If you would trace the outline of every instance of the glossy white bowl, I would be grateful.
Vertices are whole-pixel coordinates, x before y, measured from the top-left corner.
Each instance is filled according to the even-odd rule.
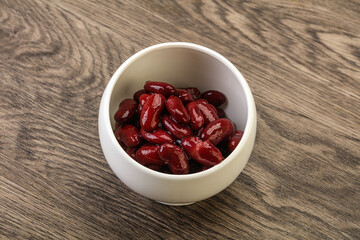
[[[102,149],[109,165],[119,179],[134,191],[144,196],[162,203],[172,205],[185,205],[208,198],[220,192],[232,183],[244,168],[250,156],[255,139],[256,129],[256,110],[254,100],[247,82],[233,64],[215,51],[199,45],[189,43],[175,42],[155,45],[138,52],[123,63],[117,70],[110,80],[102,96],[99,113],[99,135]],[[193,174],[183,175],[174,175],[157,172],[144,167],[128,156],[118,143],[113,133],[114,125],[113,116],[122,100],[126,98],[132,98],[133,93],[142,88],[147,80],[168,82],[178,88],[194,86],[199,88],[202,92],[208,90],[217,90],[223,92],[226,96],[228,101],[223,107],[229,119],[233,121],[237,129],[244,130],[244,135],[236,149],[221,163],[205,171]]]

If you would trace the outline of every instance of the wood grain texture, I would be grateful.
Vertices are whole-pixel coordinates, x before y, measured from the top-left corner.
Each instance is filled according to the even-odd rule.
[[[84,1],[38,1],[0,0],[0,239],[297,239],[360,239],[360,1],[347,1],[225,1]],[[138,195],[129,189],[115,177],[102,155],[97,132],[97,116],[100,99],[107,82],[120,64],[137,51],[154,44],[168,41],[186,41],[204,45],[217,51],[234,63],[247,79],[255,97],[258,113],[258,130],[254,151],[244,171],[230,187],[210,199],[185,207],[172,207],[161,205]]]

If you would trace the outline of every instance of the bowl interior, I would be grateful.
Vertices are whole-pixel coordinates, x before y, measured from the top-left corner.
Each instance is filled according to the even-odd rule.
[[[161,81],[169,83],[178,88],[193,87],[197,87],[202,92],[208,90],[217,90],[225,94],[227,101],[222,107],[226,113],[227,117],[233,121],[237,129],[244,130],[246,123],[248,111],[246,98],[244,90],[229,62],[215,52],[184,47],[162,47],[164,48],[150,50],[136,56],[125,64],[124,69],[115,85],[111,94],[109,110],[112,128],[114,129],[114,121],[113,116],[117,109],[120,102],[126,98],[132,98],[134,92],[143,88],[146,81]]]

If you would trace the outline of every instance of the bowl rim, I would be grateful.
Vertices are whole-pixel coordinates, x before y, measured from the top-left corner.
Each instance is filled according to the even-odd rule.
[[[99,111],[99,114],[105,113],[105,134],[109,134],[112,143],[122,155],[122,159],[128,162],[146,173],[165,180],[191,180],[204,177],[210,175],[229,164],[232,161],[236,160],[236,156],[238,152],[242,151],[245,146],[245,142],[247,142],[251,136],[251,131],[256,131],[256,109],[254,100],[248,83],[236,67],[228,60],[223,56],[215,51],[206,47],[197,44],[185,42],[165,42],[148,47],[139,51],[130,57],[124,62],[119,67],[108,82],[103,94],[101,101],[101,106],[104,106],[104,112]],[[185,48],[201,52],[214,58],[226,66],[236,77],[244,91],[248,112],[244,131],[242,139],[232,153],[220,163],[204,171],[189,174],[179,175],[163,173],[152,170],[142,165],[128,155],[122,147],[118,144],[112,129],[110,117],[110,100],[113,93],[113,90],[117,82],[121,75],[128,67],[131,64],[141,57],[152,52],[167,48]]]

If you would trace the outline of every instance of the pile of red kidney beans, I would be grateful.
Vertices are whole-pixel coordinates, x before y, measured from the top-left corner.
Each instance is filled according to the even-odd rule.
[[[156,171],[172,174],[185,174],[203,171],[223,161],[235,148],[241,140],[243,132],[235,129],[233,122],[226,118],[224,111],[218,107],[226,101],[226,97],[221,92],[212,90],[201,93],[198,89],[193,87],[178,89],[168,83],[149,81],[145,83],[144,88],[136,92],[132,99],[126,99],[121,102],[117,111],[114,116],[116,124],[115,136],[122,148],[134,159],[141,164]]]

